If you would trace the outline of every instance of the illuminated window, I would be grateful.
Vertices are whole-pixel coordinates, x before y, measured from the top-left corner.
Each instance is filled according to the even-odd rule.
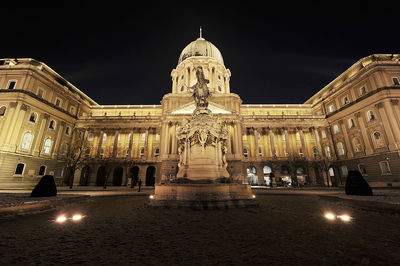
[[[33,139],[33,134],[30,132],[26,132],[23,136],[21,144],[21,149],[24,150],[28,150],[26,151],[30,150]]]
[[[141,141],[145,141],[146,137],[146,133],[142,133],[141,137]]]
[[[345,153],[345,151],[344,146],[342,142],[338,142],[337,144],[338,152],[339,155],[344,155]]]
[[[6,110],[6,106],[1,106],[0,109],[0,117],[5,115]]]
[[[158,157],[159,155],[159,150],[160,152],[159,148],[156,148],[155,151],[155,157]]]
[[[342,165],[341,168],[341,172],[343,177],[347,177],[348,175],[348,169],[346,165]]]
[[[264,166],[263,169],[263,173],[266,174],[270,174],[272,171],[271,167],[267,166]]]
[[[300,133],[298,132],[296,132],[296,141],[300,141]]]
[[[381,173],[384,175],[390,175],[391,173],[391,171],[390,166],[388,161],[381,161],[380,163],[379,161],[380,170],[381,168]]]
[[[143,146],[140,150],[140,157],[144,157],[144,149]]]
[[[24,171],[25,165],[24,163],[18,163],[15,170],[14,174],[17,175],[22,175]]]
[[[282,134],[282,141],[286,141],[286,134]]]
[[[336,134],[340,132],[339,127],[339,126],[335,124],[333,127],[334,134]]]
[[[383,138],[380,132],[374,132],[373,135],[373,137],[375,145],[376,148],[380,148],[385,147],[385,143]]]
[[[327,138],[327,135],[325,130],[322,130],[321,133],[322,138]]]
[[[393,84],[396,85],[400,85],[399,79],[397,77],[393,77],[392,80],[393,80]]]
[[[7,88],[7,89],[11,90],[14,89],[17,82],[18,81],[13,80],[11,81],[9,81]]]
[[[107,135],[108,134],[104,133],[103,134],[102,140],[103,142],[107,140]]]
[[[328,108],[329,112],[334,112],[335,110],[334,105],[329,105]]]
[[[94,134],[93,133],[89,133],[87,139],[89,141],[93,141],[94,137]]]
[[[325,146],[325,154],[327,158],[330,158],[331,157],[330,148],[329,146]]]
[[[46,154],[50,154],[50,152],[52,144],[52,140],[49,138],[47,138],[44,143],[43,149],[43,153]]]
[[[318,158],[319,156],[319,151],[317,147],[313,147],[313,152],[314,158]]]
[[[361,152],[362,150],[361,142],[359,138],[358,137],[354,137],[356,138],[353,138],[353,143],[354,151],[357,152]]]

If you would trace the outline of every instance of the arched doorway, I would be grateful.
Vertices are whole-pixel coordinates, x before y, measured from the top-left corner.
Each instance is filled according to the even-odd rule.
[[[335,186],[335,181],[336,177],[334,167],[332,166],[331,165],[328,169],[329,178],[328,178],[327,182],[328,182],[327,186]]]
[[[321,167],[317,165],[314,165],[313,169],[314,173],[315,179],[316,184],[322,186],[324,181],[323,180],[323,175],[321,169]]]
[[[148,186],[154,186],[155,184],[155,180],[156,168],[153,166],[149,166],[146,171],[146,176],[145,185]]]
[[[278,181],[277,182],[277,186],[282,186],[286,187],[290,185],[291,185],[292,181],[290,175],[290,169],[289,167],[284,165],[285,166],[281,166],[280,173],[280,177]]]
[[[253,185],[258,185],[258,176],[256,174],[256,168],[254,166],[250,166],[247,168],[247,172],[248,184]]]
[[[88,186],[89,180],[90,167],[86,165],[82,168],[81,173],[79,184],[81,186]]]
[[[136,186],[139,179],[139,168],[140,167],[136,166],[130,168],[130,178],[132,178],[132,179],[131,183],[132,182],[131,186]]]
[[[122,167],[117,167],[114,169],[113,176],[113,180],[112,185],[115,186],[120,186],[122,185],[122,181],[123,169]]]
[[[106,178],[106,168],[105,166],[101,166],[98,168],[96,182],[96,186],[104,186]]]
[[[299,186],[304,186],[304,185],[306,182],[305,172],[303,167],[298,167],[296,170],[296,176],[297,182]]]

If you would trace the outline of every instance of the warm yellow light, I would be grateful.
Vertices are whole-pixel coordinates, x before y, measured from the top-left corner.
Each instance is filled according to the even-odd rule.
[[[150,195],[149,197],[150,199],[154,199],[154,195]]]
[[[256,195],[252,195],[252,198],[256,198]]]
[[[325,213],[324,217],[329,220],[333,220],[337,217],[332,213]]]
[[[56,222],[61,223],[65,222],[67,219],[64,215],[60,215],[62,216],[57,217]]]
[[[343,221],[345,222],[349,222],[351,219],[351,217],[350,216],[345,214],[345,215],[336,216],[339,218]]]
[[[82,215],[78,214],[74,214],[76,215],[73,215],[72,220],[74,221],[78,221],[82,219],[83,218]]]

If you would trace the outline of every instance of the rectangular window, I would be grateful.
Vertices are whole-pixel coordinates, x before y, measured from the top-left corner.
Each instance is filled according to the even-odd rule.
[[[400,85],[399,79],[397,77],[393,77],[392,80],[393,80],[393,84],[396,85]]]
[[[62,100],[60,98],[56,98],[55,103],[55,104],[57,107],[61,107],[62,104]]]
[[[14,174],[17,175],[22,175],[24,170],[25,164],[21,163],[19,163],[18,165],[17,163],[16,169]]]
[[[328,108],[329,112],[334,112],[335,110],[334,105],[329,105]]]

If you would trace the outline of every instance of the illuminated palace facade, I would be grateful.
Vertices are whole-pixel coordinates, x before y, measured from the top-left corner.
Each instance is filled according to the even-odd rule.
[[[212,95],[209,106],[213,114],[228,125],[229,136],[227,156],[228,170],[232,178],[247,183],[277,187],[282,186],[291,186],[293,179],[306,186],[343,186],[348,170],[359,170],[372,186],[400,186],[400,111],[399,107],[400,91],[400,70],[399,55],[375,54],[361,59],[303,104],[244,104],[240,96],[231,91],[230,82],[231,72],[226,68],[220,51],[211,43],[200,37],[185,47],[180,56],[177,67],[171,71],[172,85],[171,92],[163,96],[160,105],[100,105],[94,101],[46,65],[33,59],[0,59],[0,188],[31,187],[45,174],[53,174],[58,185],[68,185],[66,164],[76,142],[80,144],[83,150],[84,165],[74,172],[73,186],[129,186],[130,181],[140,179],[148,186],[169,181],[176,177],[179,154],[176,134],[177,128],[185,118],[189,120],[195,107],[190,87],[196,83],[195,68],[202,65]]]

